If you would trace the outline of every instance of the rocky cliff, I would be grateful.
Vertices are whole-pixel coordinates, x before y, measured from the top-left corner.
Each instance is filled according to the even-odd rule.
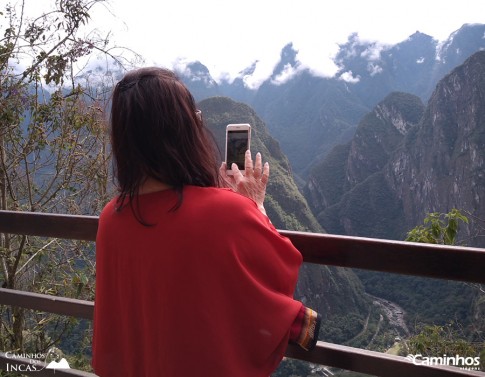
[[[389,238],[401,230],[396,219],[402,216],[402,206],[386,182],[383,172],[397,148],[404,140],[409,131],[416,127],[424,111],[424,106],[419,98],[413,95],[402,93],[392,93],[376,106],[373,111],[366,115],[361,121],[352,140],[345,145],[334,148],[327,158],[313,169],[306,187],[305,192],[312,207],[316,209],[318,220],[331,233]]]
[[[393,93],[375,107],[373,111],[363,118],[352,141],[344,146],[334,149],[324,161],[312,171],[305,191],[310,204],[317,210],[319,222],[330,232],[363,236],[403,239],[406,231],[421,223],[428,212],[447,212],[454,207],[483,219],[485,211],[485,66],[485,50],[473,55],[439,82],[425,108],[416,96],[402,93]],[[469,237],[480,231],[473,223],[467,230]],[[472,245],[483,245],[483,239],[475,238],[466,243]]]
[[[412,227],[422,220],[427,212],[446,212],[456,208],[483,219],[485,214],[485,50],[475,54],[439,82],[429,102],[419,126],[409,132],[404,144],[396,152],[384,171],[386,181],[403,205],[406,227]],[[470,238],[479,230],[472,223],[468,231]],[[474,238],[466,243],[484,245],[483,239]]]

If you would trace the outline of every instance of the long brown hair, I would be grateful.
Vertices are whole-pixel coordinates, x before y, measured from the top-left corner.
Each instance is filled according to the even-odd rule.
[[[150,177],[173,187],[179,194],[178,208],[182,202],[182,190],[185,185],[193,185],[205,187],[218,186],[218,168],[216,146],[212,136],[203,123],[201,116],[197,112],[194,98],[186,87],[172,71],[162,68],[152,67],[138,69],[127,73],[123,79],[117,84],[113,92],[111,114],[111,137],[114,159],[114,171],[120,193],[117,205],[121,206],[128,197],[131,205],[138,193],[140,186],[146,178]]]

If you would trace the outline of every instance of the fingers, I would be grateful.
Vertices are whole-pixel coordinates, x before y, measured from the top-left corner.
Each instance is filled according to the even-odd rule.
[[[227,174],[227,167],[225,162],[222,163],[219,169],[220,174],[223,179],[232,183],[238,185],[246,178],[254,178],[261,181],[265,186],[269,179],[269,162],[262,163],[262,157],[261,153],[257,153],[255,158],[254,165],[251,157],[251,153],[248,149],[245,154],[245,173],[244,175],[235,163],[231,164],[230,170],[232,174]]]
[[[269,179],[269,164],[267,161],[264,165],[262,174],[261,178],[261,182],[265,185],[266,185]]]
[[[248,171],[252,171],[253,169],[253,163],[250,150],[247,150],[245,153],[245,170]]]
[[[239,169],[236,163],[232,163],[231,167],[232,173],[233,178],[237,186],[243,179],[243,175]]]
[[[262,174],[262,162],[261,153],[257,152],[255,162],[253,174],[256,179],[260,178]]]
[[[226,162],[222,162],[221,167],[220,165],[219,171],[220,181],[221,187],[232,188],[234,183],[232,177],[227,174],[227,166]]]

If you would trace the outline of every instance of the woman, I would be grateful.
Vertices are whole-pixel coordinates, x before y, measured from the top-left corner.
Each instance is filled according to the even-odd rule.
[[[218,170],[214,145],[196,107],[192,95],[171,71],[158,68],[142,68],[128,73],[114,88],[111,113],[111,137],[119,195],[106,205],[100,217],[96,246],[96,292],[93,347],[93,368],[99,376],[153,376],[268,377],[281,361],[289,339],[308,349],[315,343],[318,332],[318,315],[292,298],[302,257],[289,240],[279,235],[264,213],[263,203],[269,172],[268,164],[262,165],[260,153],[253,164],[250,153],[246,153],[246,172],[244,177],[234,164],[233,177],[227,176],[224,163]],[[220,188],[222,180],[234,189]]]

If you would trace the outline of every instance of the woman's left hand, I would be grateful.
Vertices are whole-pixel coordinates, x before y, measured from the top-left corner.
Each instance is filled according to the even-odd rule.
[[[262,164],[262,158],[259,152],[256,154],[256,158],[254,164],[251,156],[251,152],[248,150],[245,155],[245,169],[244,176],[235,163],[232,164],[231,169],[232,175],[228,175],[226,165],[224,161],[219,170],[226,187],[228,187],[241,194],[255,201],[262,213],[266,214],[263,203],[265,198],[266,188],[269,178],[269,163]]]

